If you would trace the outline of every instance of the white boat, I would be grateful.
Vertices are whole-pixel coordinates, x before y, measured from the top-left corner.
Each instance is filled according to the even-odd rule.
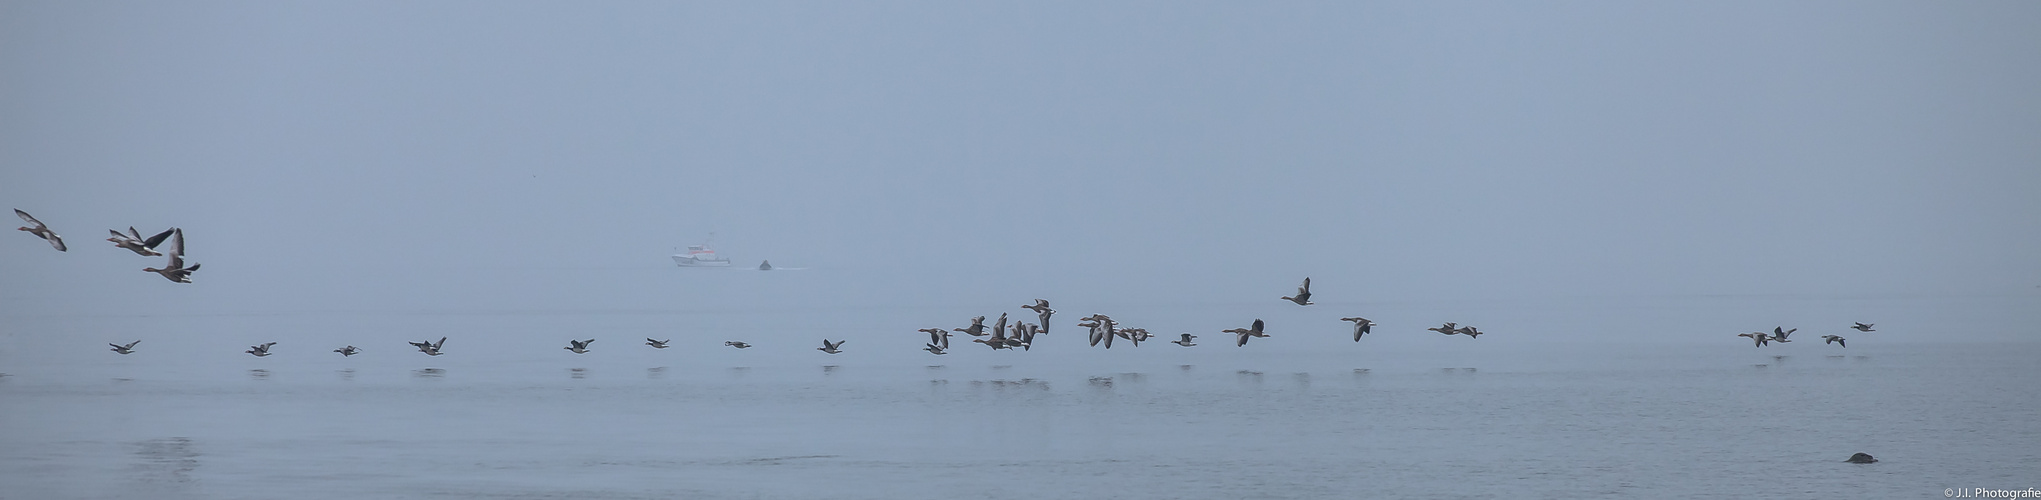
[[[710,249],[706,244],[688,246],[686,251],[671,256],[679,267],[728,267],[732,265],[730,260],[718,257],[714,250]]]

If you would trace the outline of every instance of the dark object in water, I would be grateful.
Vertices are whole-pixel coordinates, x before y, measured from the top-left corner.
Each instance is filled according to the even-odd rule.
[[[758,266],[758,270],[765,271],[772,270],[772,266],[769,263],[769,261],[762,261],[762,263]]]
[[[1878,461],[1875,458],[1868,454],[1864,453],[1856,453],[1849,458],[1846,462],[1851,463],[1857,463],[1861,464],[1868,463],[1874,463]]]

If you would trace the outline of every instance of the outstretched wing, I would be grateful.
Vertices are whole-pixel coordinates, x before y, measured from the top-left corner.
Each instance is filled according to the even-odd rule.
[[[178,230],[172,229],[165,229],[167,230],[150,237],[143,241],[144,246],[153,249]],[[135,233],[138,240],[139,238],[139,233]],[[133,232],[134,230],[131,226],[130,231]]]
[[[1250,330],[1255,333],[1259,333],[1263,332],[1264,328],[1264,322],[1260,319],[1256,319],[1252,325]]]
[[[29,223],[38,227],[46,227],[44,224],[29,214],[19,209],[15,209],[14,211],[20,218]]]

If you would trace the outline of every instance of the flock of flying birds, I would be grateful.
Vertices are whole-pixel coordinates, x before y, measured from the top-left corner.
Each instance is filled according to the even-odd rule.
[[[125,234],[117,230],[109,230],[113,237],[106,239],[117,247],[130,250],[141,256],[163,256],[167,254],[154,250],[166,240],[170,242],[167,265],[163,268],[144,268],[144,272],[154,272],[176,283],[191,283],[190,274],[200,268],[199,263],[184,267],[184,239],[182,229],[174,227],[144,239],[132,225]],[[15,208],[16,215],[31,225],[16,228],[21,231],[26,231],[45,240],[58,251],[67,251],[67,247],[62,238],[45,224],[26,212]]]
[[[951,347],[952,331],[975,337],[971,342],[983,344],[994,350],[1013,349],[1030,350],[1037,336],[1048,333],[1051,316],[1055,313],[1047,300],[1037,298],[1033,304],[1020,306],[1036,313],[1038,323],[1015,321],[1010,324],[1005,312],[988,328],[984,316],[974,317],[966,328],[925,328],[917,331],[930,334],[930,340],[922,349],[936,355],[945,355]],[[183,265],[184,242],[182,229],[174,227],[145,239],[131,226],[126,234],[110,229],[112,244],[144,256],[169,256],[165,268],[145,268],[177,283],[191,283],[190,274],[199,268],[199,264]],[[1080,319],[1078,325],[1089,328],[1089,345],[1110,349],[1117,338],[1137,345],[1154,337],[1147,329],[1124,326],[1105,314],[1094,314]],[[62,238],[40,221],[17,208],[14,213],[32,225],[17,228],[47,240],[58,252],[67,250]],[[1228,329],[1220,332],[1234,335],[1237,347],[1243,346],[1253,338],[1268,337],[1263,319],[1255,319],[1249,327]],[[1788,344],[1790,335],[1797,330],[1777,327],[1771,333],[1755,332],[1737,335],[1752,339],[1757,347],[1763,347],[1775,342]],[[1484,333],[1475,327],[1447,322],[1440,326],[1426,329],[1446,335],[1463,335],[1476,339]],[[1358,342],[1378,324],[1363,317],[1347,317],[1340,320],[1353,323],[1352,340]],[[1279,298],[1302,306],[1312,305],[1311,281],[1307,276],[1294,295]],[[421,352],[430,356],[441,356],[446,336],[436,341],[409,342]],[[595,339],[571,340],[565,349],[576,354],[586,354]],[[846,340],[831,341],[825,338],[819,350],[827,354],[838,354]],[[259,357],[268,356],[275,341],[249,347],[246,353]],[[1182,333],[1173,343],[1185,348],[1196,346],[1196,334]],[[127,344],[109,344],[117,354],[134,353],[138,340]],[[350,345],[332,351],[350,357],[363,352],[360,348]],[[647,338],[646,345],[659,349],[667,348],[670,341]],[[1845,338],[1837,335],[1822,336],[1826,343],[1846,346]],[[724,345],[739,349],[750,348],[750,344],[740,341],[725,341]],[[1852,328],[1862,332],[1873,332],[1872,324],[1856,323]],[[168,254],[155,251],[165,240],[170,242]]]

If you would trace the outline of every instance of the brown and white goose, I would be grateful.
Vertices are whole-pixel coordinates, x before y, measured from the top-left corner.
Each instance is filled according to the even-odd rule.
[[[182,230],[174,227],[170,239],[170,248],[167,255],[168,261],[165,268],[145,268],[144,271],[157,273],[176,283],[191,283],[190,274],[199,269],[200,264],[193,264],[188,267],[184,267],[183,253],[184,249],[184,240]]]
[[[1364,334],[1370,333],[1371,327],[1377,324],[1365,318],[1356,317],[1347,317],[1340,320],[1354,322],[1353,341],[1359,342]]]
[[[32,225],[20,227],[17,230],[26,231],[44,239],[59,252],[68,250],[60,236],[56,234],[43,223],[27,213],[19,209],[14,209],[17,216]]]
[[[1300,286],[1295,296],[1290,296],[1280,297],[1281,299],[1290,301],[1299,305],[1311,305],[1314,303],[1308,302],[1313,293],[1309,290],[1310,286],[1310,278],[1306,277]]]
[[[109,232],[114,236],[106,240],[113,243],[116,247],[127,249],[141,256],[159,256],[163,254],[154,250],[157,246],[171,235],[176,229],[169,229],[148,238],[141,237],[139,232],[132,225],[126,234],[110,229]]]

